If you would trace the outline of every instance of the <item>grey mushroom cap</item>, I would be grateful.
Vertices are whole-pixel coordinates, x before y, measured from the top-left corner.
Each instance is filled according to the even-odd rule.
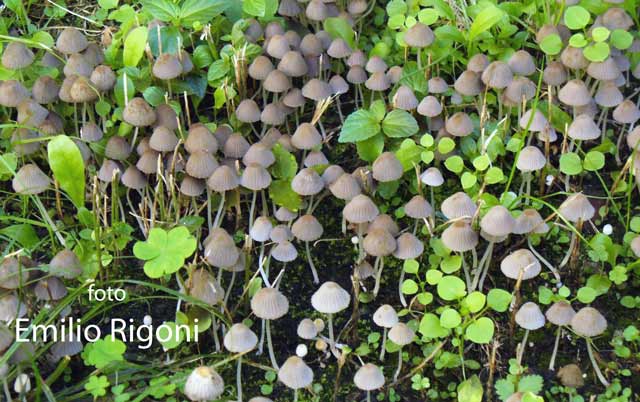
[[[393,152],[384,152],[377,157],[372,166],[373,178],[381,182],[389,182],[397,180],[401,178],[404,172],[402,164]]]
[[[22,83],[16,80],[7,80],[0,83],[0,105],[7,107],[17,107],[21,103],[29,97],[29,91],[24,87]]]
[[[340,199],[345,200],[350,200],[357,196],[361,194],[361,189],[357,179],[348,173],[343,173],[336,179],[330,184],[329,189],[334,196]]]
[[[255,101],[251,99],[243,99],[237,107],[235,113],[238,120],[245,123],[253,123],[259,121],[261,113],[260,109]]]
[[[457,192],[452,195],[443,201],[441,205],[441,210],[447,219],[451,220],[459,218],[470,218],[474,216],[477,210],[477,206],[465,192]]]
[[[19,288],[22,284],[28,280],[28,272],[30,271],[23,270],[21,259],[14,257],[5,257],[0,264],[0,288],[13,290]],[[0,347],[0,351],[5,348]]]
[[[240,179],[240,184],[244,187],[253,191],[258,191],[267,188],[271,183],[271,177],[268,171],[262,166],[254,163],[255,164],[251,164],[245,168]]]
[[[370,391],[378,389],[384,386],[385,380],[384,375],[381,369],[377,366],[371,363],[367,363],[358,369],[358,370],[354,376],[354,383],[360,390]]]
[[[80,135],[83,140],[90,142],[95,142],[100,141],[103,137],[103,133],[100,127],[95,123],[91,122],[87,122],[83,124],[80,130]]]
[[[258,339],[255,333],[247,326],[241,323],[236,323],[231,326],[226,334],[225,334],[223,343],[227,350],[233,353],[245,353],[251,351],[257,345]]]
[[[546,158],[540,149],[534,146],[527,146],[521,150],[516,163],[516,167],[522,172],[533,172],[541,170],[546,164]]]
[[[189,282],[187,284],[189,295],[212,306],[221,302],[224,298],[224,290],[213,276],[213,275],[203,268],[201,268],[194,271]]]
[[[480,221],[480,227],[487,233],[492,236],[505,236],[513,232],[515,225],[515,220],[508,209],[500,205],[498,205],[491,208]]]
[[[185,395],[192,401],[207,401],[217,399],[224,391],[224,381],[214,369],[206,366],[200,366],[193,370],[187,379],[184,388]]]
[[[262,319],[275,320],[285,315],[288,311],[289,307],[289,303],[286,297],[279,291],[273,288],[262,288],[254,294],[251,300],[251,309],[256,316]]]
[[[34,60],[34,54],[23,42],[9,42],[6,46],[2,54],[1,62],[3,67],[12,70],[16,70],[25,68],[32,64]]]
[[[473,132],[473,123],[471,119],[467,113],[462,112],[458,112],[453,115],[446,120],[445,127],[447,132],[454,136],[459,137],[463,137],[468,135]]]
[[[388,334],[389,339],[399,346],[404,346],[412,343],[415,336],[415,332],[405,324],[401,322],[397,322],[390,330]]]
[[[411,47],[422,48],[431,45],[435,38],[433,31],[429,27],[429,26],[420,22],[417,22],[410,28],[406,31],[404,36],[404,40],[407,45]]]
[[[346,309],[349,305],[351,297],[350,294],[336,283],[331,281],[329,281],[322,284],[312,296],[311,301],[312,305],[316,311],[327,314],[334,314]]]
[[[410,201],[405,204],[404,209],[406,215],[412,218],[417,219],[421,219],[426,218],[433,215],[434,211],[432,207],[426,199],[420,195],[415,195]]]
[[[210,264],[216,267],[224,268],[233,266],[237,261],[239,254],[232,237],[223,229],[219,228],[214,228],[205,240],[205,247],[204,256]]]
[[[570,196],[559,206],[558,211],[560,215],[572,222],[585,221],[590,220],[595,214],[595,209],[586,196],[581,193],[577,193]]]
[[[567,133],[570,138],[577,140],[592,140],[600,138],[601,134],[601,130],[595,123],[592,117],[586,114],[581,114],[575,117],[573,121],[569,126]]]
[[[545,313],[547,320],[555,325],[560,326],[568,326],[571,322],[576,313],[570,303],[564,300],[559,300],[552,304],[549,308]]]
[[[280,368],[278,372],[278,379],[289,388],[296,389],[304,388],[310,385],[313,380],[313,372],[299,356],[290,356]],[[318,2],[319,0],[311,0]]]
[[[318,332],[317,328],[313,321],[308,318],[304,318],[306,319],[301,320],[297,328],[297,334],[301,339],[309,340],[313,339],[317,336]]]
[[[539,307],[536,303],[531,302],[527,302],[520,307],[515,316],[515,320],[518,325],[523,328],[529,330],[535,330],[540,328],[544,326],[545,322],[545,318]]]
[[[379,213],[379,211],[377,207],[370,198],[365,195],[360,194],[351,199],[347,205],[343,208],[343,214],[346,220],[351,223],[364,223],[373,221]]]
[[[298,240],[308,242],[317,240],[321,237],[323,232],[323,228],[319,221],[312,215],[308,214],[302,216],[296,220],[292,226],[292,232]]]
[[[574,332],[580,336],[585,337],[593,337],[598,336],[605,332],[607,328],[607,322],[604,316],[599,311],[592,307],[582,307],[574,316],[571,321],[571,326]]]
[[[69,54],[80,53],[88,47],[89,43],[84,35],[78,30],[72,27],[67,27],[61,31],[56,41],[56,46],[57,50],[65,54]]]
[[[160,152],[170,152],[174,151],[179,141],[177,137],[172,130],[163,126],[159,126],[154,129],[153,133],[150,138],[149,142],[149,146],[154,150]]]
[[[298,254],[297,250],[291,242],[287,241],[283,241],[276,244],[271,250],[271,257],[277,261],[282,262],[289,262],[293,261],[297,258]]]
[[[262,242],[269,240],[270,233],[273,227],[271,220],[266,216],[260,216],[255,220],[251,229],[249,233],[250,237],[255,241]]]
[[[488,65],[486,69],[482,73],[481,78],[484,84],[490,88],[501,89],[506,88],[510,84],[513,79],[513,73],[510,68],[506,63],[499,61],[494,61]]]
[[[12,186],[14,191],[19,194],[27,195],[40,194],[50,187],[51,181],[47,175],[35,164],[26,164],[18,170],[12,181]]]
[[[527,249],[518,249],[506,256],[501,262],[500,267],[503,274],[510,279],[519,280],[517,279],[528,280],[537,277],[541,271],[541,265],[538,259],[534,256],[532,252]]]
[[[245,165],[249,165],[255,163],[267,168],[272,165],[275,161],[275,157],[273,153],[270,148],[266,145],[260,142],[252,144],[243,157],[242,160]]]
[[[135,97],[129,101],[123,112],[123,117],[124,121],[136,127],[150,126],[156,121],[156,114],[152,108],[143,98]]]
[[[443,109],[441,104],[435,96],[430,95],[423,98],[421,102],[418,105],[417,110],[418,114],[428,117],[433,117],[437,116],[441,114]]]
[[[379,307],[373,314],[373,320],[376,325],[382,327],[387,328],[391,328],[398,323],[399,319],[397,313],[393,307],[388,304],[384,304]]]
[[[397,242],[389,231],[383,228],[370,228],[363,240],[363,248],[368,254],[376,257],[380,257],[390,255],[397,249]]]
[[[0,321],[9,322],[22,317],[26,315],[27,309],[25,303],[21,300],[18,297],[15,293],[8,293],[0,297]]]
[[[126,187],[131,189],[140,190],[144,188],[147,184],[147,180],[143,173],[138,170],[135,166],[129,166],[121,176],[121,181]]]
[[[154,63],[152,68],[152,72],[154,76],[162,80],[170,80],[176,78],[182,74],[183,70],[182,65],[178,57],[172,54],[168,53],[164,53],[159,56]]]
[[[59,278],[52,276],[45,279],[38,281],[34,289],[34,294],[38,300],[51,301],[55,301],[61,299],[67,295],[67,290],[63,282]]]
[[[441,238],[446,247],[453,251],[459,252],[463,252],[471,250],[477,246],[478,240],[478,235],[471,227],[468,222],[461,220],[460,221],[456,221],[447,227],[443,232]]]
[[[38,78],[34,83],[32,87],[32,95],[34,100],[40,104],[48,104],[53,102],[57,100],[60,87],[54,79],[45,75]]]
[[[416,236],[411,233],[406,232],[399,236],[396,241],[397,247],[393,254],[397,258],[403,260],[414,259],[419,257],[423,253],[424,249],[424,245]]]
[[[291,182],[291,189],[298,194],[305,196],[313,195],[319,193],[324,187],[324,182],[318,173],[312,168],[304,168],[295,175]]]
[[[433,187],[438,187],[444,183],[444,179],[439,169],[435,167],[429,168],[420,175],[421,182],[428,186]]]

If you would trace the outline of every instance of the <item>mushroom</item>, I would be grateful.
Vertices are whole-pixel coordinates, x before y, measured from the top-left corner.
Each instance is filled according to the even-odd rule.
[[[396,239],[397,247],[393,254],[398,259],[405,261],[418,258],[424,252],[424,244],[413,234],[405,232]],[[399,279],[398,290],[401,303],[405,308],[407,304],[402,291],[402,287],[404,280],[404,275],[405,271],[403,266]]]
[[[240,184],[253,192],[252,200],[249,213],[249,232],[253,225],[255,206],[257,198],[257,192],[266,189],[271,183],[271,177],[268,171],[263,166],[253,163],[246,167],[241,176],[240,180]]]
[[[515,321],[521,328],[525,329],[525,333],[517,353],[517,359],[518,365],[520,365],[526,348],[527,339],[530,331],[538,329],[544,326],[545,322],[545,317],[536,303],[531,302],[527,302],[520,307],[515,316]]]
[[[595,214],[595,209],[585,195],[581,193],[576,193],[569,196],[558,208],[558,212],[560,216],[576,225],[575,230],[572,230],[570,245],[565,256],[559,266],[560,268],[566,265],[570,258],[572,261],[571,266],[573,266],[580,247],[580,242],[577,236],[582,230],[583,223],[593,218]]]
[[[563,300],[559,300],[554,303],[545,313],[547,320],[558,327],[554,346],[549,365],[549,370],[552,371],[555,369],[555,361],[560,339],[564,331],[564,327],[569,326],[576,313],[571,304]]]
[[[404,41],[408,46],[417,48],[417,62],[418,70],[422,70],[421,53],[422,49],[432,44],[435,38],[433,31],[429,27],[429,26],[421,22],[417,22],[406,31],[404,37]]]
[[[381,279],[384,266],[384,257],[392,254],[397,249],[397,243],[392,234],[384,228],[370,227],[367,234],[362,241],[362,247],[367,254],[377,257],[374,264],[374,269],[376,272],[375,283],[373,293],[374,298],[376,297],[379,291],[381,283]]]
[[[360,367],[355,374],[353,381],[357,388],[367,392],[367,402],[371,402],[371,391],[378,389],[384,386],[385,380],[382,370],[377,366],[371,363],[367,363]]]
[[[298,390],[307,387],[312,383],[314,374],[311,368],[307,366],[305,362],[299,356],[290,356],[278,371],[278,379],[289,388],[294,389],[294,402],[298,402]]]
[[[383,337],[381,345],[381,349],[379,358],[382,362],[385,356],[386,348],[387,331],[391,328],[398,323],[398,316],[395,310],[392,306],[388,304],[384,304],[379,307],[373,314],[373,320],[375,324],[383,328]]]
[[[349,306],[351,297],[350,294],[336,283],[331,281],[327,281],[320,286],[312,296],[311,301],[313,307],[317,311],[328,315],[328,319],[330,347],[332,352],[337,355],[335,344],[333,321],[333,315],[345,309]]]
[[[401,371],[403,361],[402,356],[402,347],[412,343],[415,336],[415,332],[405,324],[401,322],[398,322],[391,328],[388,335],[390,340],[399,346],[398,355],[398,366],[394,374],[394,381],[396,381]]]
[[[185,383],[184,390],[185,395],[192,401],[204,402],[216,399],[224,392],[224,384],[223,380],[215,370],[207,366],[201,366],[194,369],[188,377]]]
[[[240,180],[234,170],[228,166],[222,165],[215,169],[207,180],[207,188],[220,194],[221,198],[219,202],[218,208],[212,227],[217,228],[220,226],[224,209],[226,194],[229,191],[235,190],[240,184]]]
[[[606,379],[600,369],[594,356],[593,348],[591,344],[592,338],[600,335],[606,331],[607,327],[607,322],[604,316],[599,311],[592,307],[583,307],[572,317],[570,324],[573,331],[579,336],[585,338],[588,354],[596,375],[601,383],[607,388],[610,384]]]
[[[297,219],[292,226],[292,231],[297,239],[304,242],[307,259],[313,276],[313,280],[315,284],[319,284],[319,278],[311,255],[309,243],[317,240],[322,236],[323,228],[319,221],[312,215],[308,214],[309,215],[304,215]]]
[[[266,328],[267,345],[272,366],[276,371],[279,367],[274,352],[272,343],[270,322],[283,316],[289,311],[289,300],[278,290],[271,287],[266,288],[262,288],[255,293],[251,300],[251,308],[254,314],[265,322]],[[261,337],[261,345],[264,339]]]
[[[242,355],[254,349],[258,340],[254,332],[247,326],[241,323],[236,323],[230,327],[224,338],[224,345],[227,350],[231,352],[240,354],[237,360],[236,380],[237,388],[237,398],[238,402],[242,402]]]

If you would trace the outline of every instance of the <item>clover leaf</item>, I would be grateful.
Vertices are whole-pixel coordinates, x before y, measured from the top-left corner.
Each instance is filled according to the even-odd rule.
[[[126,350],[126,345],[121,341],[111,335],[103,339],[100,339],[94,343],[89,343],[85,348],[82,355],[85,364],[94,366],[99,369],[103,368],[114,362],[124,361],[123,355]]]
[[[145,261],[144,268],[145,274],[151,278],[158,278],[164,275],[171,274],[179,270],[184,264],[185,259],[194,253],[196,247],[196,240],[189,232],[185,226],[180,226],[172,229],[168,232],[160,228],[152,228],[146,241],[137,241],[133,248],[134,255],[138,258]]]
[[[98,376],[100,377],[94,375],[89,378],[89,381],[85,384],[84,388],[95,398],[106,395],[106,389],[109,385],[109,382],[107,376]]]

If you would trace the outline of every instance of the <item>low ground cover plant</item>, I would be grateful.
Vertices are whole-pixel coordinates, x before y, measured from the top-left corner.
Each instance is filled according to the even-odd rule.
[[[640,227],[638,146],[640,138],[640,6],[636,0],[523,1],[361,0],[100,0],[96,2],[10,0],[0,6],[0,247],[0,399],[10,401],[364,401],[633,401],[639,399],[640,341]]]

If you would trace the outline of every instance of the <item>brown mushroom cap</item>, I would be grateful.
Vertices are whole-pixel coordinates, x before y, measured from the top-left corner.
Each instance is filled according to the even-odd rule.
[[[454,136],[460,137],[464,137],[470,135],[473,131],[473,123],[471,119],[467,113],[463,112],[458,112],[453,115],[447,119],[445,126],[447,132]]]
[[[123,117],[124,121],[136,127],[150,126],[156,121],[156,115],[152,107],[142,98],[138,97],[135,97],[129,101],[123,111]]]
[[[426,47],[432,44],[435,38],[433,31],[427,25],[420,22],[416,22],[413,26],[406,31],[404,36],[404,40],[407,45],[411,47],[422,48]]]
[[[30,194],[38,194],[43,192],[51,185],[51,180],[37,165],[30,163],[22,166],[16,173],[12,181],[12,187],[15,192],[19,194],[29,195]]]
[[[6,46],[2,54],[1,62],[3,67],[11,70],[15,70],[25,68],[32,64],[34,60],[34,54],[23,42],[9,42]]]
[[[564,300],[560,300],[552,304],[550,308],[546,311],[545,315],[548,321],[558,326],[566,326],[570,325],[571,321],[576,313],[571,304]]]
[[[564,366],[559,369],[557,375],[561,382],[563,386],[567,387],[576,388],[581,388],[584,384],[583,374],[582,371],[578,365],[572,363]]]
[[[29,92],[22,84],[22,83],[16,80],[8,80],[0,82],[0,105],[7,107],[17,107],[21,103],[28,98]]]
[[[396,250],[397,245],[396,241],[388,231],[382,228],[370,228],[363,241],[363,249],[370,255],[378,257],[390,255]]]
[[[501,89],[506,88],[513,79],[513,73],[509,66],[505,63],[500,61],[495,61],[490,63],[482,73],[481,78],[484,84],[490,88]]]
[[[478,242],[478,235],[471,227],[468,222],[461,220],[453,223],[446,228],[443,232],[441,238],[446,247],[453,251],[460,252],[468,251],[475,248]]]
[[[607,322],[604,316],[599,311],[592,307],[584,307],[575,314],[571,320],[571,327],[576,334],[583,337],[593,337],[598,336],[605,332],[607,328]]]
[[[79,53],[86,49],[89,44],[85,36],[78,30],[72,27],[67,27],[61,31],[56,41],[56,46],[57,50],[65,54],[70,54]]]
[[[375,204],[368,196],[360,194],[352,198],[346,205],[343,210],[343,215],[346,220],[351,223],[357,223],[355,224],[370,222],[374,220],[379,213],[378,207]]]
[[[404,172],[402,165],[399,160],[393,152],[384,152],[377,157],[372,166],[373,178],[380,182],[389,182],[397,180],[401,178]]]
[[[48,76],[44,75],[39,77],[34,83],[32,87],[32,96],[34,100],[40,104],[48,104],[53,102],[58,99],[58,94],[60,87],[54,79]]]
[[[154,63],[152,68],[152,72],[155,77],[164,80],[169,80],[177,78],[183,71],[182,65],[178,57],[172,54],[168,53],[164,53],[159,56]]]
[[[100,65],[95,67],[91,73],[90,78],[91,83],[101,92],[105,92],[111,90],[115,86],[116,82],[116,76],[111,67],[104,65]]]

